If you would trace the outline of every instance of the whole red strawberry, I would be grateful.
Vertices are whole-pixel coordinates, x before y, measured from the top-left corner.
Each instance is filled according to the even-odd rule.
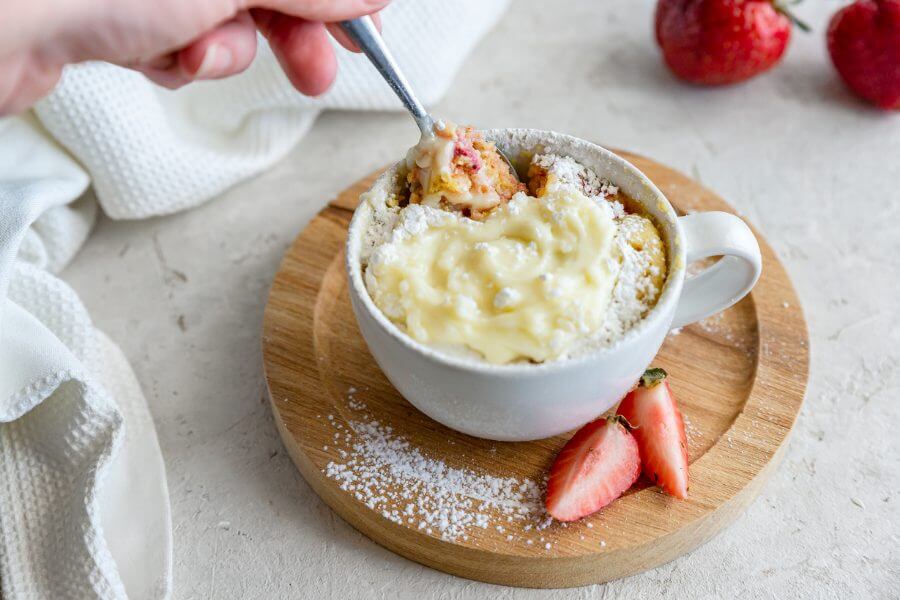
[[[828,31],[828,48],[833,62],[840,75],[851,90],[864,99],[883,109],[900,109],[900,0],[859,0],[839,11],[833,16]]]
[[[792,18],[783,9],[776,7],[772,0],[659,0],[656,13],[656,37],[667,65],[678,77],[692,83],[707,85],[731,84],[748,79],[773,67],[783,55],[790,39]]]

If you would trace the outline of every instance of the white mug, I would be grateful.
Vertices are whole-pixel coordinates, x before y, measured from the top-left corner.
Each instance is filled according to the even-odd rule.
[[[486,130],[484,134],[510,157],[539,148],[544,152],[569,156],[609,180],[640,205],[655,222],[665,242],[669,264],[668,275],[658,301],[646,316],[614,344],[581,356],[539,364],[521,363],[495,365],[472,358],[449,355],[416,341],[385,317],[373,302],[365,288],[360,258],[363,238],[373,215],[371,204],[363,200],[357,208],[350,225],[346,250],[346,262],[352,306],[363,336],[375,360],[398,391],[419,410],[444,425],[470,435],[502,441],[524,441],[550,437],[578,427],[600,415],[617,403],[632,387],[652,361],[670,329],[692,323],[730,307],[748,293],[760,276],[762,264],[758,243],[744,221],[725,212],[708,212],[679,217],[659,189],[633,165],[600,146],[570,136],[529,129]],[[375,197],[388,194],[395,183],[398,164],[380,177],[369,191]],[[684,279],[688,263],[720,254],[723,258],[703,273]]]

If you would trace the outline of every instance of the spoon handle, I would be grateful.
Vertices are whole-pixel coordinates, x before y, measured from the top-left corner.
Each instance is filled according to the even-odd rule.
[[[414,94],[407,80],[400,70],[370,17],[366,16],[356,19],[344,21],[339,24],[341,28],[348,36],[365,54],[390,86],[413,117],[423,135],[432,136],[434,121]]]

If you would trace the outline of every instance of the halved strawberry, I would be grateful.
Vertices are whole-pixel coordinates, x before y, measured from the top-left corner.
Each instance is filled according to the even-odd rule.
[[[667,380],[667,374],[662,368],[647,369],[641,379],[639,385],[624,398],[617,409],[617,414],[625,417],[634,428],[632,432],[638,443],[644,472],[652,481],[677,498],[688,498],[688,463],[687,446],[684,423]]]
[[[556,519],[562,521],[574,521],[597,511],[617,498],[637,480],[641,470],[638,446],[626,421],[620,417],[610,417],[596,420],[584,426],[571,438],[558,455],[551,467],[545,503],[547,512]]]

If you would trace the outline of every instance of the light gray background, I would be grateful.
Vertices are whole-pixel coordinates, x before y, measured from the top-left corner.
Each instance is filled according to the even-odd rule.
[[[522,126],[553,129],[651,156],[694,176],[732,202],[773,244],[795,281],[810,325],[812,372],[807,398],[784,463],[760,497],[737,523],[694,553],[652,571],[610,584],[556,592],[520,590],[465,581],[412,563],[377,546],[333,515],[297,474],[278,439],[265,398],[261,371],[260,327],[268,287],[288,244],[327,200],[352,181],[399,157],[416,139],[413,123],[401,114],[326,113],[294,151],[269,172],[240,185],[201,208],[167,218],[132,223],[101,220],[92,238],[64,275],[82,297],[98,326],[119,343],[134,366],[155,418],[169,476],[175,540],[175,598],[704,598],[741,596],[755,598],[897,598],[900,593],[900,321],[897,308],[900,291],[900,114],[886,115],[866,108],[845,92],[829,64],[823,38],[828,15],[841,4],[833,1],[808,2],[798,10],[815,28],[813,35],[797,35],[779,69],[740,87],[702,90],[677,83],[662,66],[653,38],[651,1],[515,2],[503,23],[478,46],[435,113],[484,127]]]

